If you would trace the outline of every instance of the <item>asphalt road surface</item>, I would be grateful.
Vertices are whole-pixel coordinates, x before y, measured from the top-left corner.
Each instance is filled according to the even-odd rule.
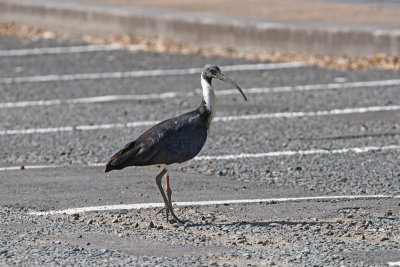
[[[320,68],[299,63],[262,63],[229,58],[206,58],[201,56],[131,52],[113,47],[90,47],[78,40],[19,39],[0,35],[0,158],[0,265],[157,265],[164,266],[255,265],[393,266],[400,264],[400,143],[400,81],[398,72],[377,70],[343,71]],[[164,214],[159,212],[163,202],[153,179],[159,170],[154,168],[131,168],[104,174],[104,163],[111,155],[154,123],[196,108],[201,99],[200,70],[207,63],[215,63],[243,88],[249,98],[246,103],[236,91],[217,81],[213,83],[217,96],[217,113],[206,144],[197,158],[170,171],[174,203],[178,217],[190,221],[184,225],[165,222]]]

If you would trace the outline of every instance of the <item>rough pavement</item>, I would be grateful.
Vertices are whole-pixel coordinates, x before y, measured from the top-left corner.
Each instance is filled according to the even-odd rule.
[[[135,168],[104,174],[103,167],[92,167],[87,165],[103,162],[120,147],[140,134],[147,126],[89,130],[74,130],[69,132],[0,134],[1,166],[66,165],[66,167],[0,171],[0,264],[15,265],[140,265],[145,266],[264,265],[385,266],[389,262],[399,262],[400,199],[393,196],[400,195],[399,149],[373,151],[361,153],[286,155],[255,158],[234,158],[227,160],[194,160],[170,172],[174,201],[190,201],[301,197],[366,194],[387,196],[354,200],[319,200],[180,207],[176,209],[177,215],[192,222],[183,225],[167,224],[158,208],[131,210],[99,211],[66,215],[33,216],[28,213],[90,206],[162,202],[153,179],[158,170],[150,168]],[[184,75],[46,82],[0,83],[1,103],[15,103],[23,101],[66,99],[111,95],[140,95],[177,92],[176,97],[79,104],[62,104],[0,108],[0,131],[131,122],[161,120],[192,109],[200,103],[199,73]],[[352,108],[396,106],[400,104],[399,85],[345,87],[327,90],[327,84],[344,85],[351,82],[397,80],[398,72],[373,70],[341,71],[308,66],[287,69],[232,71],[226,73],[248,92],[249,102],[243,102],[239,94],[218,95],[217,117],[292,112],[303,112]],[[335,149],[397,145],[399,141],[399,111],[387,111],[321,116],[284,117],[214,122],[206,145],[199,156],[323,149],[329,152]],[[140,52],[117,51],[14,57],[1,57],[0,78],[34,76],[200,67],[211,61],[221,66],[259,63],[237,59]],[[21,40],[2,36],[0,43],[2,49],[82,45],[81,40],[41,39]],[[250,88],[277,88],[324,83],[318,90],[302,91],[291,90],[259,93],[251,92]],[[217,93],[230,88],[216,81],[214,85]]]

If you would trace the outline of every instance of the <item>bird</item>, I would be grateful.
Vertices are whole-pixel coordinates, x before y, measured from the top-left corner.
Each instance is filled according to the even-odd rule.
[[[204,145],[209,134],[210,125],[214,117],[216,97],[212,85],[212,79],[219,79],[231,85],[238,90],[246,102],[247,98],[242,89],[233,81],[221,72],[220,68],[216,65],[206,64],[201,73],[201,82],[203,95],[200,105],[194,110],[173,118],[168,119],[158,123],[146,131],[135,140],[127,144],[107,161],[105,168],[105,172],[109,172],[113,170],[121,170],[127,167],[134,166],[154,166],[162,168],[161,172],[156,176],[156,183],[165,204],[166,221],[169,222],[169,212],[177,223],[186,223],[175,215],[172,205],[172,191],[169,184],[169,177],[168,170],[171,166],[189,161],[195,157],[201,150]],[[166,185],[165,194],[161,184],[161,180],[166,174]]]

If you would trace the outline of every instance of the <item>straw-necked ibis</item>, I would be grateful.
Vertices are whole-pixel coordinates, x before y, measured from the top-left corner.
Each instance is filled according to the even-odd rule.
[[[206,65],[201,74],[201,81],[203,92],[203,98],[199,107],[192,111],[176,117],[160,122],[149,129],[135,140],[129,143],[121,150],[111,157],[107,163],[105,171],[120,170],[126,167],[133,166],[156,166],[164,168],[156,177],[156,182],[166,206],[166,215],[168,223],[168,210],[176,221],[183,223],[174,213],[172,206],[171,196],[172,192],[169,185],[169,177],[167,171],[168,166],[175,163],[183,163],[193,158],[199,153],[206,141],[210,124],[213,118],[215,110],[215,94],[211,85],[213,77],[214,78],[224,81],[232,85],[241,93],[245,100],[247,99],[241,88],[234,82],[223,74],[221,72],[219,67],[214,65]],[[161,179],[166,174],[166,196],[161,184]]]

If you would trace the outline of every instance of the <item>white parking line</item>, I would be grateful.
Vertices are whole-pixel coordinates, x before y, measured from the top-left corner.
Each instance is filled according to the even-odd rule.
[[[8,171],[25,170],[38,169],[42,169],[59,168],[63,166],[64,165],[28,165],[26,166],[16,166],[0,167],[0,171]]]
[[[387,111],[393,111],[400,110],[400,105],[394,105],[392,106],[376,106],[355,108],[339,109],[321,111],[301,112],[294,112],[272,113],[263,114],[245,115],[231,116],[217,117],[213,120],[218,121],[223,121],[248,120],[260,119],[281,118],[309,117],[323,116],[338,115],[351,114],[372,112]]]
[[[30,165],[12,166],[0,167],[0,171],[9,171],[28,170],[43,169],[60,168],[64,167],[77,166],[75,165],[70,165],[54,164],[52,165]],[[98,167],[105,166],[105,163],[90,163],[92,164],[85,165],[81,165],[82,168],[82,166],[91,167]]]
[[[30,76],[0,78],[0,84],[24,83],[31,82],[39,82],[62,81],[87,80],[100,79],[126,78],[147,77],[177,75],[200,74],[203,68],[189,68],[187,69],[171,69],[149,70],[145,70],[121,72],[90,73],[83,73],[62,75],[58,75]],[[220,68],[224,71],[234,71],[257,70],[266,70],[279,69],[296,68],[310,66],[308,63],[300,62],[289,62],[287,63],[254,64],[223,66]]]
[[[61,54],[72,53],[92,52],[103,51],[113,51],[122,49],[120,45],[85,45],[87,46],[57,47],[34,48],[28,49],[20,49],[4,50],[0,50],[0,57],[26,56],[41,55]]]
[[[308,197],[286,198],[278,198],[256,199],[227,200],[203,201],[177,202],[173,202],[174,206],[208,206],[217,205],[240,204],[267,203],[280,203],[291,202],[314,201],[344,200],[358,200],[379,199],[383,199],[400,198],[400,196],[382,195],[346,195],[340,196],[324,196]],[[62,210],[58,210],[39,212],[29,212],[28,215],[34,215],[41,216],[59,214],[71,214],[88,212],[99,211],[121,210],[144,209],[148,209],[155,208],[164,207],[164,203],[142,203],[140,204],[110,205],[102,206],[98,206],[75,208],[68,209]]]
[[[61,132],[83,131],[94,130],[101,130],[117,128],[130,128],[144,126],[148,126],[156,124],[159,121],[142,121],[140,122],[129,122],[124,124],[122,123],[111,124],[89,125],[81,125],[73,127],[73,126],[60,127],[48,128],[36,128],[17,130],[6,130],[0,131],[0,135],[5,135],[28,134],[41,134]]]
[[[65,104],[84,104],[101,103],[118,101],[125,100],[123,101],[132,100],[148,100],[159,99],[174,98],[188,96],[193,96],[195,93],[186,93],[188,94],[173,92],[167,92],[165,93],[152,94],[132,95],[111,95],[91,97],[80,98],[70,99],[60,99],[46,100],[28,101],[12,102],[8,102],[0,103],[0,108],[8,108],[38,106],[47,106]]]
[[[202,156],[196,157],[192,160],[202,161],[207,160],[231,160],[247,158],[277,157],[285,156],[308,155],[328,155],[335,154],[358,153],[377,152],[381,151],[396,150],[400,150],[400,145],[390,145],[388,146],[376,146],[356,147],[336,149],[331,150],[321,149],[302,150],[294,151],[279,151],[260,153],[256,153],[250,154],[244,153],[227,155],[213,156]],[[32,169],[44,169],[53,168],[68,167],[72,165],[24,165],[24,167],[18,166],[0,167],[0,171],[13,171],[25,169],[25,170]],[[105,163],[91,163],[86,166],[93,167],[100,167],[105,165]]]
[[[28,56],[45,55],[63,54],[76,53],[96,52],[103,51],[112,51],[124,49],[124,47],[120,45],[116,44],[109,45],[89,45],[83,46],[61,47],[40,48],[24,49],[4,50],[0,50],[0,57]],[[126,49],[132,51],[147,50],[147,47],[143,45],[131,45],[126,47]]]
[[[325,90],[345,89],[350,88],[374,87],[383,86],[389,86],[400,85],[400,79],[396,79],[392,80],[383,80],[367,81],[357,82],[339,83],[317,84],[305,85],[291,86],[287,86],[267,88],[250,88],[246,90],[246,93],[268,93],[285,92],[302,91]],[[238,93],[234,90],[222,90],[219,94],[227,94]]]
[[[269,119],[288,118],[309,117],[324,116],[365,113],[369,112],[392,111],[400,110],[400,105],[394,105],[392,106],[377,106],[354,108],[340,109],[320,111],[304,112],[291,112],[275,113],[257,114],[249,115],[227,116],[216,117],[213,121],[219,122],[223,122],[241,120]],[[1,130],[0,135],[35,134],[41,134],[63,132],[65,132],[95,130],[100,130],[118,128],[129,128],[143,126],[150,126],[155,124],[159,121],[137,121],[139,122],[134,122],[110,124],[86,125],[57,127],[51,128],[36,128],[12,130]]]
[[[393,150],[400,150],[400,145],[392,145],[388,146],[377,146],[359,147],[336,149],[331,150],[321,149],[304,150],[294,151],[281,151],[261,153],[251,153],[253,154],[245,153],[228,155],[218,156],[200,156],[193,159],[195,160],[227,160],[245,158],[250,158],[273,157],[287,156],[304,155],[327,154],[334,154],[357,153],[363,153],[380,151]]]
[[[394,266],[400,266],[400,261],[396,262],[387,262],[387,263],[389,267]]]
[[[183,97],[190,97],[195,95],[195,93],[172,92],[146,94],[116,95],[110,95],[90,97],[67,99],[40,100],[34,101],[5,102],[0,104],[0,108],[8,108],[38,106],[47,106],[65,104],[82,104],[103,103],[125,100],[146,100],[161,99]],[[388,86],[400,85],[400,79],[398,80],[384,80],[360,82],[338,83],[318,84],[291,86],[256,88],[250,88],[245,90],[246,94],[252,94],[271,93],[304,91],[321,90],[330,90],[367,87]],[[216,95],[228,95],[237,94],[237,90],[217,90]]]

